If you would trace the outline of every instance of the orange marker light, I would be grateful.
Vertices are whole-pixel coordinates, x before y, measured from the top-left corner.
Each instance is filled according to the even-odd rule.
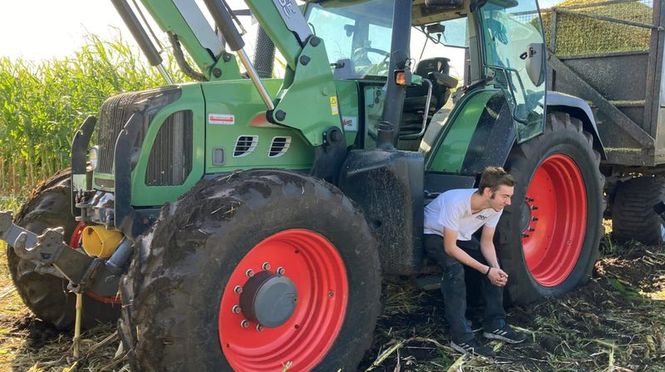
[[[405,71],[396,71],[395,74],[395,82],[397,85],[404,86],[408,85],[407,78]]]

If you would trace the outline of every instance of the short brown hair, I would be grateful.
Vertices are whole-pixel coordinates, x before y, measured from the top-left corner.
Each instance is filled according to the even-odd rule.
[[[494,192],[502,185],[513,187],[515,184],[514,178],[501,167],[489,166],[484,169],[481,175],[478,189],[478,193],[482,194],[483,190],[488,187]]]

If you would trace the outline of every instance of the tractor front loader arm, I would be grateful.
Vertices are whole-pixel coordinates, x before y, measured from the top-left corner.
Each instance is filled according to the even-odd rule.
[[[291,127],[300,130],[305,138],[314,146],[328,145],[331,137],[323,134],[332,128],[342,129],[333,76],[323,40],[313,34],[304,16],[294,0],[247,0],[247,4],[267,34],[285,58],[287,66],[283,84],[277,96],[275,109],[268,113],[268,120],[274,123]]]
[[[312,146],[326,145],[331,139],[323,133],[332,128],[342,129],[337,100],[336,89],[323,40],[313,34],[295,0],[246,0],[246,5],[286,60],[286,71],[281,89],[275,97],[270,97],[244,51],[244,42],[234,23],[229,6],[225,0],[204,0],[205,4],[230,51],[235,52],[266,104],[267,121],[299,130]],[[140,0],[163,31],[177,36],[208,80],[218,79],[222,80],[239,78],[236,60],[228,54],[203,15],[200,8],[195,3],[175,0]],[[112,0],[127,18],[126,23],[130,28],[140,28],[128,6],[121,7],[127,0]],[[139,29],[137,35],[145,32]]]
[[[183,65],[187,65],[180,49],[182,44],[194,62],[201,72],[199,73],[194,72],[197,80],[216,80],[237,79],[241,77],[235,58],[224,50],[224,46],[215,33],[196,4],[192,1],[166,0],[140,0],[144,6],[162,30],[169,35],[176,58],[186,74],[192,76]],[[111,0],[116,9],[146,55],[151,64],[155,66],[162,62],[158,51],[135,13],[126,0]]]
[[[42,272],[66,278],[70,282],[69,289],[75,292],[83,292],[89,289],[102,296],[114,296],[117,291],[119,278],[122,273],[117,259],[126,257],[117,257],[106,260],[89,256],[67,245],[63,240],[63,232],[59,229],[47,229],[43,234],[38,235],[13,223],[13,217],[11,212],[0,212],[0,238],[12,247],[18,256],[34,263],[41,268]],[[129,247],[124,249],[118,248],[126,253]]]
[[[266,115],[269,122],[299,130],[312,146],[329,146],[332,137],[325,132],[335,128],[341,133],[342,126],[338,108],[336,88],[323,40],[313,34],[304,16],[294,0],[246,0],[247,5],[263,29],[286,60],[286,70],[282,85],[276,97],[270,97],[270,102],[266,102],[267,110]],[[206,0],[205,2],[232,50],[236,51],[260,93],[266,91],[261,82],[253,71],[253,66],[244,56],[242,40],[234,43],[229,41],[239,40],[239,35],[228,14],[225,0]]]
[[[286,60],[286,72],[280,89],[274,97],[269,93],[244,50],[245,43],[235,24],[230,8],[225,0],[204,0],[205,5],[223,39],[225,44],[217,45],[218,40],[196,3],[177,0],[141,0],[161,29],[178,37],[208,80],[222,80],[239,78],[236,61],[241,62],[266,107],[266,120],[273,124],[292,128],[300,132],[310,145],[317,148],[314,163],[315,175],[325,178],[334,178],[334,174],[341,165],[346,153],[346,144],[344,139],[335,83],[323,40],[313,33],[302,12],[294,0],[246,0],[245,2],[265,32]],[[136,29],[135,35],[146,35],[128,6],[117,6],[125,16],[128,27]],[[225,51],[226,47],[236,54],[237,60]],[[121,5],[127,0],[111,0]],[[139,41],[148,38],[139,36]]]

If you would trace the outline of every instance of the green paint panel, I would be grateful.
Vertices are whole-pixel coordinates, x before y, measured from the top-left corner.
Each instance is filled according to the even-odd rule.
[[[237,79],[241,78],[240,72],[236,56],[233,54],[227,54],[230,58],[225,62],[224,58],[220,58],[215,65],[211,67],[207,75],[210,81]],[[217,77],[211,72],[216,69],[219,69],[222,74]]]
[[[325,129],[335,126],[341,129],[341,119],[339,113],[339,105],[334,81],[323,40],[316,47],[308,43],[303,49],[298,61],[298,66],[291,83],[285,79],[284,84],[279,93],[274,113],[281,111],[287,114],[284,119],[279,121],[280,124],[300,130],[309,143],[313,146],[320,146],[323,142],[322,134]]]
[[[146,133],[137,164],[132,174],[131,188],[132,206],[158,206],[175,199],[193,187],[195,183],[199,181],[203,175],[204,169],[204,146],[205,130],[204,101],[201,89],[201,84],[188,84],[180,86],[182,93],[180,99],[164,107],[156,113]],[[145,181],[145,175],[152,147],[156,137],[165,120],[173,113],[186,110],[192,111],[193,121],[192,170],[182,185],[173,186],[146,186]]]
[[[359,111],[358,82],[353,80],[336,80],[335,84],[337,92],[339,108],[347,145],[351,145],[355,142],[361,122]]]
[[[496,90],[485,90],[472,93],[458,102],[446,125],[443,130],[442,139],[438,140],[431,157],[426,166],[427,171],[437,172],[460,173],[469,145],[483,111],[488,101],[496,92]]]
[[[205,120],[206,134],[205,152],[206,152],[205,170],[206,174],[229,172],[240,169],[259,168],[310,169],[313,157],[313,150],[298,130],[268,123],[265,116],[266,108],[251,81],[244,79],[202,84],[206,105],[206,116]],[[288,142],[288,151],[271,155],[271,147],[276,140]],[[270,94],[274,95],[281,84],[281,80],[275,79],[262,80]],[[249,151],[241,154],[235,152],[240,138],[252,139]],[[223,154],[223,164],[213,164],[213,152],[221,150]]]

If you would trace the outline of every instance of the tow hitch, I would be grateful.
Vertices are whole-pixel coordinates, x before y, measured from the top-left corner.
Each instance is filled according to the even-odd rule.
[[[90,290],[101,296],[114,296],[117,292],[119,279],[122,274],[124,266],[131,256],[132,248],[132,242],[125,239],[112,257],[108,260],[89,256],[71,247],[65,243],[62,228],[48,229],[42,234],[38,235],[13,223],[13,217],[11,212],[0,212],[0,238],[12,247],[17,255],[23,259],[30,260],[45,271],[65,278],[70,281],[68,289],[76,293],[80,293]]]

